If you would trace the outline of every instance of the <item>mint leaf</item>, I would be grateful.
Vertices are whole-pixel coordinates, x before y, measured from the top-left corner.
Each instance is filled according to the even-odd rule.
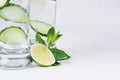
[[[56,48],[51,48],[53,49],[50,49],[56,59],[56,60],[60,61],[61,60],[65,60],[70,58],[70,56],[65,53],[65,52],[61,50]]]
[[[47,41],[49,42],[53,42],[54,34],[55,36],[55,28],[53,27],[51,28],[50,28],[47,34]]]
[[[40,34],[40,33],[37,32],[35,38],[36,36],[36,41],[38,41],[40,43],[45,45],[45,42],[42,38]]]
[[[54,38],[53,42],[57,41],[57,40],[63,35],[59,33],[61,32],[57,32],[54,36]]]
[[[57,34],[54,27],[53,27],[50,29],[49,30],[47,34],[47,39],[48,37],[47,41],[50,42],[54,42],[58,40],[58,39],[63,35],[59,33],[61,32],[57,32]]]

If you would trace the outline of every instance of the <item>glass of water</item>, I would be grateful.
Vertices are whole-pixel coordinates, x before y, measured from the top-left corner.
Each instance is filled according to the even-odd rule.
[[[31,0],[0,0],[0,68],[11,69],[17,69],[24,68],[30,64],[31,62],[29,48],[29,17],[30,1]]]

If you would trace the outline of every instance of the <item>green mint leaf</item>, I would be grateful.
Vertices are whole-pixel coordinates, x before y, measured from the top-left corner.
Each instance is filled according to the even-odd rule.
[[[54,38],[53,42],[57,41],[61,36],[62,38],[62,33],[61,35],[58,31],[54,36]]]
[[[62,50],[55,48],[51,48],[53,49],[50,49],[56,59],[56,60],[60,61],[61,60],[65,60],[70,58],[70,56],[68,55]]]
[[[38,41],[40,43],[45,45],[45,42],[41,37],[40,33],[37,32],[35,38],[36,36],[36,41]]]
[[[58,66],[62,63],[56,61],[52,66]]]
[[[50,28],[47,34],[47,41],[49,42],[53,42],[54,34],[55,36],[55,28],[53,27],[51,28]]]

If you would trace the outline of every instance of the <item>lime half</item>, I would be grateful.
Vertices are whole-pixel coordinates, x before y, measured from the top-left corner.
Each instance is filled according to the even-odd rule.
[[[37,65],[44,66],[50,66],[55,63],[56,60],[55,60],[54,56],[50,50],[45,46],[42,44],[37,43],[32,45],[30,50],[31,52],[31,56],[33,60]]]

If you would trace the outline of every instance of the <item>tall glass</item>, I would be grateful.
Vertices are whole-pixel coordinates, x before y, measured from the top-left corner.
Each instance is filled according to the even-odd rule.
[[[30,0],[9,0],[5,3],[4,2],[0,2],[3,3],[3,6],[1,6],[0,11],[0,67],[2,68],[13,69],[17,69],[24,68],[31,63],[31,61],[29,51],[29,34],[28,36],[29,32],[29,12],[30,4]]]

